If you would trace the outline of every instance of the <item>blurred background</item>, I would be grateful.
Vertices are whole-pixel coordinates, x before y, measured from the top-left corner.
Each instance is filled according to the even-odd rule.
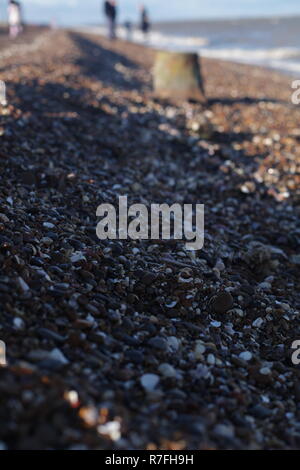
[[[246,17],[252,16],[257,17],[261,16],[288,15],[300,14],[300,4],[299,0],[216,0],[212,3],[205,0],[172,0],[170,9],[170,3],[162,0],[147,0],[147,5],[151,11],[151,15],[154,21],[184,19],[196,19]],[[49,18],[56,17],[60,24],[65,25],[70,25],[86,23],[95,23],[95,20],[102,10],[101,0],[86,0],[83,2],[80,0],[23,0],[23,4],[27,20],[31,22],[48,22]],[[138,3],[137,0],[119,0],[120,16],[120,20],[123,21],[129,16],[135,17]],[[2,18],[5,17],[7,0],[0,0]]]
[[[198,52],[203,56],[266,66],[282,70],[295,75],[300,73],[300,0],[217,0],[210,2],[203,0],[172,0],[172,9],[170,3],[159,0],[149,0],[145,3],[151,23],[151,30],[146,39],[138,27],[141,3],[136,0],[119,0],[117,21],[118,25],[118,36],[123,39],[128,39],[128,33],[123,25],[127,22],[134,25],[130,39],[135,42],[142,42],[154,47]],[[101,0],[36,0],[22,0],[24,21],[30,24],[41,23],[64,27],[84,27],[97,34],[106,34],[103,4]],[[0,0],[1,10],[1,21],[5,23],[7,15],[7,0]]]

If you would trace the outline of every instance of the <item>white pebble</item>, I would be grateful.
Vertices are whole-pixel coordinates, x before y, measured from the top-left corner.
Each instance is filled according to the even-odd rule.
[[[209,354],[207,358],[207,360],[208,364],[213,366],[214,364],[215,366],[216,360],[216,359],[214,355],[213,354]]]
[[[141,384],[145,390],[149,392],[154,391],[158,384],[160,380],[158,375],[154,374],[146,374],[142,376],[140,380]]]
[[[239,358],[243,360],[248,362],[252,360],[252,356],[253,357],[251,352],[247,351],[243,352],[239,355]]]
[[[271,370],[269,367],[262,367],[264,368],[260,369],[260,374],[265,376],[270,375],[272,371]]]
[[[14,327],[18,330],[20,330],[24,328],[25,324],[22,318],[18,317],[15,317],[13,321]]]
[[[117,421],[113,421],[109,422],[105,423],[107,424],[99,425],[97,428],[98,433],[101,435],[109,436],[110,437],[112,441],[118,441],[121,437],[121,423]]]

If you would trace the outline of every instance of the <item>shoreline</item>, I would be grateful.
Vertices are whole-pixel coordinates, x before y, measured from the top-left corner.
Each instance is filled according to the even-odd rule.
[[[238,57],[230,58],[224,57],[224,50],[220,49],[208,48],[205,49],[208,39],[207,37],[191,37],[187,35],[177,36],[171,33],[166,35],[163,31],[153,29],[147,41],[145,41],[139,29],[135,28],[133,31],[133,39],[127,43],[138,45],[155,50],[167,50],[176,52],[191,52],[196,53],[201,57],[205,57],[209,59],[219,60],[243,65],[247,65],[264,68],[268,70],[276,71],[295,78],[299,77],[300,70],[297,71],[295,69],[298,64],[300,69],[300,63],[296,64],[292,62],[281,63],[281,60],[275,57],[265,57],[266,66],[260,57],[250,60],[245,60],[239,56],[242,52],[246,56],[249,52],[253,54],[255,50],[257,54],[261,48],[261,52],[263,52],[263,48],[256,47],[254,50],[241,49],[237,46],[231,50],[232,57],[238,52]],[[74,31],[106,37],[106,28],[104,24],[103,26],[85,26],[70,28]],[[119,39],[127,42],[127,34],[124,26],[118,26],[118,35]],[[159,34],[159,38],[154,36]],[[196,48],[195,41],[198,43]],[[172,22],[170,25],[172,30]],[[200,47],[204,48],[202,51]]]
[[[58,29],[32,53],[3,58],[0,78],[7,83],[8,106],[0,109],[1,148],[0,153],[0,340],[6,344],[7,366],[0,369],[1,414],[0,448],[16,450],[75,449],[189,450],[226,449],[246,450],[299,449],[299,366],[292,364],[292,343],[300,337],[300,257],[300,156],[299,107],[290,104],[290,79],[277,73],[252,66],[202,59],[208,101],[206,105],[161,101],[153,96],[151,72],[154,52],[141,46]],[[205,204],[205,249],[191,255],[178,240],[98,240],[96,209],[101,204],[116,204],[119,195],[127,195],[129,204],[174,203]]]

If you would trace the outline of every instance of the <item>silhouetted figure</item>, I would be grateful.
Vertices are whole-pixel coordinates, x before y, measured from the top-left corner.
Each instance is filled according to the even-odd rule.
[[[148,12],[145,6],[143,5],[142,4],[140,8],[141,10],[141,30],[144,34],[145,38],[146,37],[150,30],[150,22]]]
[[[21,6],[19,2],[14,0],[10,0],[8,3],[8,13],[9,33],[11,38],[15,38],[21,33],[22,29],[22,19]]]
[[[126,21],[124,24],[124,26],[126,30],[126,37],[127,41],[131,41],[132,39],[132,31],[133,27],[131,21]]]
[[[110,39],[115,39],[116,37],[116,27],[117,9],[117,5],[116,1],[110,0],[108,0],[104,2],[104,13],[107,19],[108,25],[108,35]]]

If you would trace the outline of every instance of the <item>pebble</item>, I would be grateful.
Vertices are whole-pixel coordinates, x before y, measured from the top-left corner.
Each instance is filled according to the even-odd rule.
[[[177,337],[173,336],[170,336],[166,338],[166,340],[170,350],[174,352],[177,352],[179,350],[180,346],[180,341]]]
[[[266,291],[271,291],[272,287],[272,285],[271,284],[267,282],[264,282],[258,285],[259,290],[260,289]]]
[[[63,343],[66,341],[67,337],[65,336],[63,336],[54,331],[50,330],[47,328],[38,328],[37,331],[37,333],[43,337],[54,341],[59,343]]]
[[[233,427],[228,425],[220,424],[219,424],[214,427],[213,431],[216,436],[227,439],[234,439],[235,435],[235,432]]]
[[[292,255],[291,258],[291,262],[296,265],[300,265],[300,255]]]
[[[232,308],[234,304],[233,298],[231,294],[227,292],[222,292],[218,294],[217,294],[213,300],[212,301],[211,306],[211,310],[216,313],[221,314],[223,314],[232,309]]]
[[[14,327],[18,330],[20,330],[24,329],[25,325],[25,323],[23,319],[19,317],[15,317],[13,321],[13,323]]]
[[[24,293],[28,292],[30,289],[30,288],[26,282],[24,281],[22,277],[18,277],[17,279],[17,283],[21,291]]]
[[[197,360],[201,360],[203,357],[204,352],[205,354],[206,349],[205,345],[201,342],[197,342],[197,343],[194,350],[194,355]]]
[[[248,351],[247,351],[240,353],[239,358],[247,362],[251,361],[253,357],[252,353]]]
[[[83,253],[81,252],[75,252],[71,257],[71,259],[70,257],[72,263],[76,263],[80,261],[86,261],[86,259]]]
[[[154,374],[145,374],[141,377],[140,381],[142,386],[147,392],[151,392],[155,390],[159,383],[160,379],[158,375]]]
[[[252,326],[255,328],[262,328],[260,327],[264,324],[264,320],[260,317],[258,318],[254,321],[253,320]]]
[[[36,361],[53,361],[60,365],[65,365],[69,364],[69,361],[60,350],[60,349],[56,348],[51,351],[37,350],[35,350],[29,353],[29,359]]]
[[[43,225],[43,227],[48,229],[51,230],[55,228],[55,225],[52,223],[48,222],[44,222]]]
[[[255,417],[261,419],[269,418],[272,414],[272,410],[271,410],[267,408],[262,405],[258,404],[259,405],[255,405],[250,411],[250,414]]]
[[[260,369],[260,374],[266,376],[270,375],[272,374],[272,370],[268,367],[264,367]]]
[[[157,350],[163,351],[167,351],[168,349],[168,344],[166,340],[164,338],[160,337],[153,337],[155,338],[151,338],[148,342],[148,346]]]
[[[158,370],[164,377],[171,378],[176,378],[176,372],[175,368],[171,365],[166,363],[164,363],[159,366]]]
[[[9,219],[5,214],[1,213],[0,214],[0,222],[4,223],[8,223],[9,221]]]
[[[121,423],[118,421],[111,421],[97,427],[97,430],[99,434],[107,436],[114,442],[118,441],[121,437]]]
[[[209,354],[207,357],[207,360],[208,364],[214,366],[216,363],[216,359],[214,355],[213,354]]]

